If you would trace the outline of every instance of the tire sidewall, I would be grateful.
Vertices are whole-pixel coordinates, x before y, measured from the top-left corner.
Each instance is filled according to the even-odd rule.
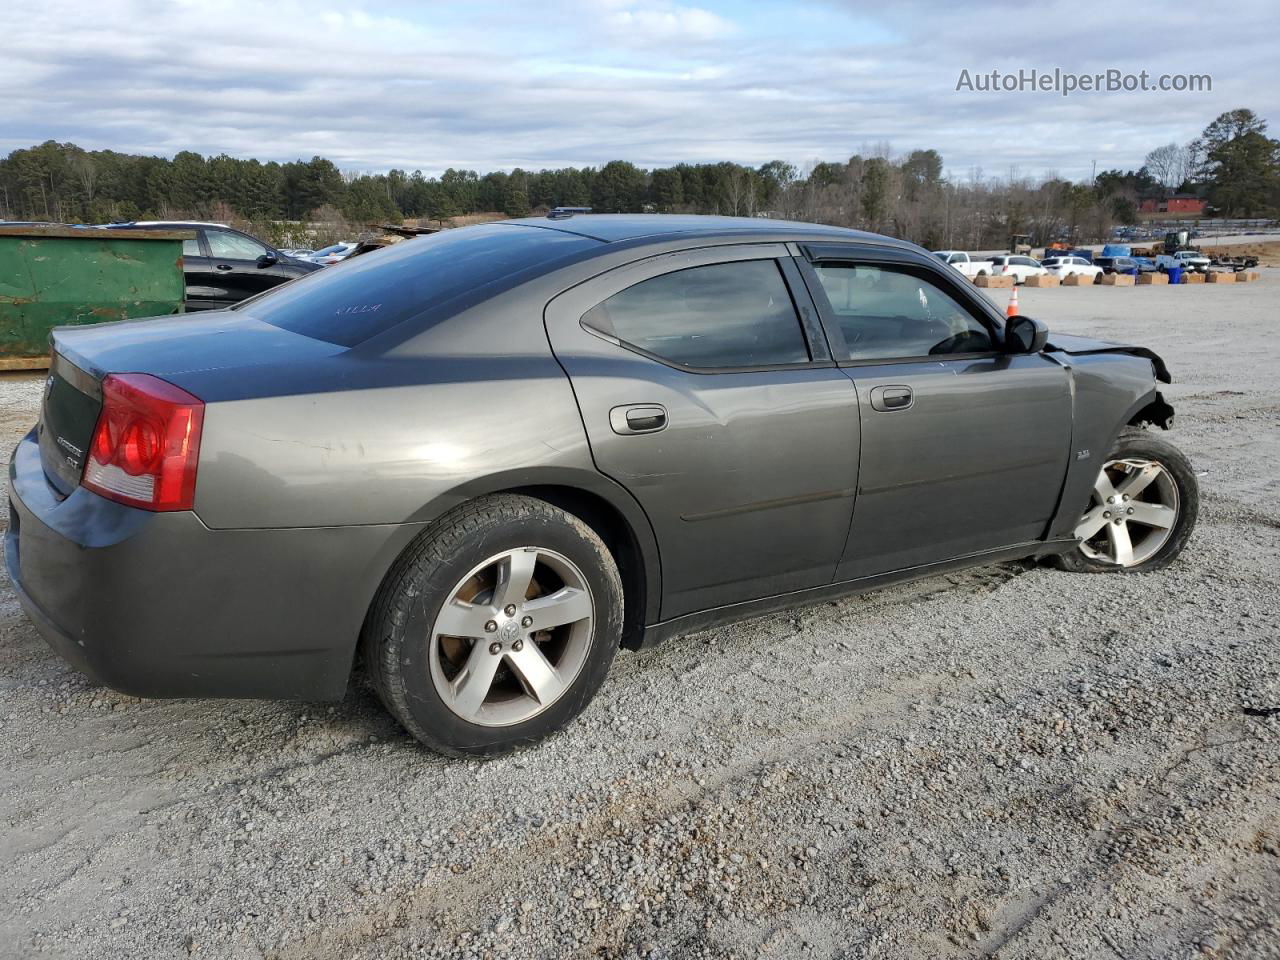
[[[501,752],[542,738],[563,727],[584,708],[604,682],[621,637],[623,599],[620,581],[611,554],[589,528],[548,504],[532,513],[487,523],[467,537],[464,547],[442,562],[418,563],[409,569],[395,589],[412,591],[413,597],[389,638],[395,652],[396,669],[390,680],[402,721],[416,737],[445,752],[483,754]],[[504,551],[529,546],[540,547],[563,555],[579,567],[590,589],[593,603],[592,633],[586,659],[567,691],[545,711],[521,723],[494,727],[471,724],[450,710],[438,693],[430,673],[431,631],[440,610],[458,584],[479,564]]]

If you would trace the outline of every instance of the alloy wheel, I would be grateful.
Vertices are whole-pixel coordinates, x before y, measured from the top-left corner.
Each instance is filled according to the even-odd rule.
[[[1152,558],[1168,541],[1178,520],[1179,503],[1177,486],[1170,471],[1157,461],[1141,459],[1122,459],[1106,462],[1094,486],[1091,505],[1074,530],[1082,551],[1089,559],[1122,567],[1135,567]]]
[[[546,710],[567,691],[586,662],[591,643],[594,607],[590,588],[580,568],[558,552],[530,546],[504,551],[476,566],[453,589],[437,616],[430,637],[430,671],[435,690],[447,707],[466,722],[484,726],[504,726],[524,722]]]

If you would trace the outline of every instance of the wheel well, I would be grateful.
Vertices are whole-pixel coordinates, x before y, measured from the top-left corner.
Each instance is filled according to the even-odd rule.
[[[1128,422],[1131,426],[1142,426],[1146,424],[1153,424],[1165,430],[1170,429],[1174,416],[1174,410],[1171,405],[1167,403],[1158,391],[1153,400],[1134,414]]]
[[[639,648],[643,636],[648,587],[643,556],[638,540],[626,519],[613,505],[598,495],[577,488],[553,485],[535,485],[515,488],[503,492],[521,494],[543,500],[577,517],[593,529],[609,549],[617,563],[624,592],[624,622],[621,646],[631,649]]]

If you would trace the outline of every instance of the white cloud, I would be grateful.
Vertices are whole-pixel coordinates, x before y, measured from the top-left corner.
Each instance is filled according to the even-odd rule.
[[[649,166],[680,161],[842,159],[870,143],[887,141],[898,151],[934,146],[956,172],[980,165],[990,173],[1055,171],[1083,177],[1091,167],[1136,166],[1154,145],[1191,138],[1221,111],[1245,105],[1280,123],[1280,91],[1274,81],[1277,42],[1270,31],[1242,29],[1240,23],[1269,21],[1263,0],[1240,0],[1231,22],[1206,19],[1190,7],[1161,10],[1159,45],[1135,45],[1131,31],[1100,30],[1049,7],[917,4],[820,3],[685,6],[649,0],[551,0],[541,5],[351,3],[335,6],[292,0],[219,0],[217,7],[134,0],[107,4],[53,0],[10,0],[0,72],[0,152],[52,138],[95,148],[172,153],[182,149],[284,160],[324,153],[345,169],[544,167],[628,159]],[[1214,74],[1212,94],[983,95],[954,92],[958,71],[1033,67],[1082,71],[1108,67]]]
[[[614,34],[626,42],[641,44],[664,42],[701,42],[713,40],[732,34],[735,29],[732,22],[710,11],[694,7],[672,6],[639,6],[631,8],[615,10],[607,18]]]

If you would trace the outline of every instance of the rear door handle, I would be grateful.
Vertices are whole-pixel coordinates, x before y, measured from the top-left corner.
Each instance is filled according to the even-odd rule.
[[[881,385],[873,388],[871,392],[871,404],[874,410],[885,412],[891,412],[909,409],[913,403],[913,390],[907,385]]]
[[[217,264],[215,269],[222,271],[229,271],[235,268],[229,264]]]
[[[658,432],[666,427],[668,422],[667,412],[663,406],[658,404],[630,404],[611,408],[609,417],[611,427],[618,435],[632,435]]]

